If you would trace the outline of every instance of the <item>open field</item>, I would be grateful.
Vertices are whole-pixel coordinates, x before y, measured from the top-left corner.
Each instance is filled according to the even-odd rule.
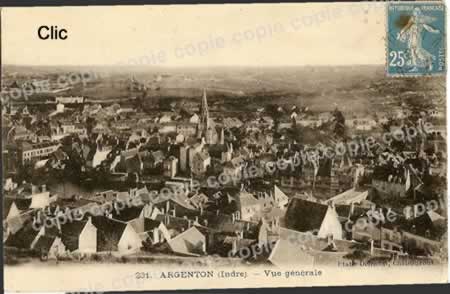
[[[212,110],[225,104],[228,110],[251,111],[268,104],[307,106],[313,111],[331,111],[337,106],[346,113],[370,114],[376,111],[387,111],[404,103],[421,108],[444,96],[444,87],[437,86],[445,84],[445,78],[406,78],[398,79],[385,77],[384,68],[380,66],[311,67],[272,67],[260,68],[256,67],[246,68],[225,67],[199,68],[158,68],[128,67],[124,68],[102,67],[63,67],[59,68],[47,67],[34,68],[11,66],[5,66],[5,85],[15,79],[24,80],[27,71],[33,79],[41,77],[46,78],[50,75],[56,78],[58,74],[72,72],[96,72],[96,79],[85,86],[78,85],[60,95],[81,95],[96,100],[135,97],[141,98],[146,105],[154,105],[161,99],[169,99],[176,101],[180,98],[197,102],[204,87],[207,91]],[[130,89],[132,78],[139,85],[145,86],[145,90]]]

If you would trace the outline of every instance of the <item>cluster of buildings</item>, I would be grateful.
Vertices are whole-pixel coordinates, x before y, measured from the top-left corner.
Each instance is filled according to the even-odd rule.
[[[447,138],[441,130],[419,136],[414,144],[390,145],[382,142],[370,150],[326,156],[324,147],[333,149],[339,137],[334,130],[348,130],[350,138],[357,139],[364,135],[379,136],[386,128],[387,121],[364,118],[343,119],[341,112],[316,114],[297,108],[279,107],[276,119],[262,110],[246,117],[210,111],[205,90],[198,109],[176,109],[151,113],[117,104],[91,104],[81,97],[58,97],[56,113],[52,109],[46,111],[53,115],[43,115],[26,107],[15,113],[5,112],[2,136],[6,143],[3,151],[4,173],[4,245],[11,250],[24,250],[32,255],[58,258],[75,254],[90,255],[113,252],[121,255],[153,253],[194,257],[209,255],[240,259],[253,263],[292,264],[336,264],[343,259],[372,258],[427,258],[439,260],[444,257],[447,245],[446,160],[446,152],[438,146]],[[88,195],[68,195],[48,189],[51,183],[40,183],[23,175],[24,168],[34,170],[44,169],[50,174],[56,170],[73,182],[95,181],[98,190]],[[302,133],[311,132],[328,139],[320,143],[309,141]],[[400,127],[412,117],[408,115],[392,119]],[[421,205],[430,201],[438,204],[423,210]]]

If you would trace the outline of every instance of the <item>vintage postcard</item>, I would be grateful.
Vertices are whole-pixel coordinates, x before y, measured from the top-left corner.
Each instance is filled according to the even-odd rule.
[[[101,292],[105,291],[319,286],[448,283],[447,111],[446,106],[446,6],[441,2],[369,2],[345,3],[171,5],[1,8],[2,183],[4,267],[5,290],[12,292],[37,291]]]

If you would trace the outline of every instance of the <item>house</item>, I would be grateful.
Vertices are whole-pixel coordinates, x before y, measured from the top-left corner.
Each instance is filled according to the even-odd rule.
[[[198,230],[195,226],[193,226],[180,234],[169,240],[168,243],[171,250],[172,251],[177,254],[189,256],[200,256],[206,254],[206,239],[205,235]]]
[[[243,237],[243,231],[239,231],[241,232],[236,232],[236,236],[225,235],[225,237],[221,245],[220,242],[216,242],[216,244],[213,248],[213,250],[218,251],[223,256],[231,257],[229,255],[243,258],[247,258],[250,256],[242,256],[248,252],[253,252],[251,251],[256,245],[256,239],[248,239]],[[220,240],[221,235],[219,235]]]
[[[189,122],[193,124],[199,124],[200,122],[200,118],[198,114],[194,114],[189,118]]]
[[[170,233],[168,229],[164,224],[163,222],[149,218],[145,218],[144,221],[144,232],[138,234],[140,235],[142,240],[146,242],[150,242],[152,246],[153,245],[159,244],[171,239],[171,237]]]
[[[3,219],[5,220],[9,220],[20,216],[21,214],[29,209],[32,201],[31,198],[18,198],[4,197],[3,204]]]
[[[274,192],[273,197],[276,204],[278,208],[283,208],[287,205],[289,201],[289,197],[282,191],[280,189],[278,186],[274,185]]]
[[[112,150],[109,148],[102,149],[98,147],[93,157],[92,163],[92,167],[94,168],[98,166],[106,159],[108,155]]]
[[[67,250],[71,252],[88,253],[93,253],[97,252],[97,230],[96,226],[92,222],[92,218],[88,218],[87,222],[83,220],[82,221],[74,220],[61,225],[61,236],[62,242]]]
[[[223,164],[223,175],[226,175],[232,178],[234,182],[235,181],[239,180],[241,175],[241,170],[242,170],[241,166],[236,166],[234,165],[230,162],[225,162],[225,164]]]
[[[171,122],[172,120],[171,116],[169,114],[165,114],[161,116],[159,120],[159,123],[163,124]]]
[[[193,161],[193,165],[191,166],[193,174],[199,175],[204,174],[207,170],[207,169],[211,164],[211,158],[208,153],[204,152],[199,152],[194,155]]]
[[[62,254],[66,253],[66,248],[62,241],[60,237],[53,235],[44,235],[40,236],[36,243],[33,249],[43,254],[47,255],[48,258],[55,258]]]
[[[10,129],[7,134],[7,141],[10,142],[16,142],[21,140],[28,141],[34,141],[37,137],[35,133],[27,129],[23,126],[15,126]]]
[[[191,204],[190,200],[186,195],[180,194],[170,194],[167,196],[161,194],[153,200],[154,205],[164,214],[165,213],[170,214],[175,217],[180,216],[185,216],[189,217],[197,215],[198,213],[195,207]]]
[[[145,218],[150,218],[152,211],[152,206],[149,204],[138,206],[131,206],[123,208],[120,207],[116,201],[115,206],[111,214],[111,219],[119,221],[127,224],[131,224],[134,230],[139,234],[145,231]]]
[[[223,122],[224,127],[229,129],[236,128],[240,128],[243,126],[243,122],[237,118],[235,117],[226,117],[225,119],[224,117],[222,124]]]
[[[208,196],[207,196],[203,193],[198,193],[189,198],[190,203],[196,208],[198,209],[202,209],[202,207],[206,205],[206,204],[209,200]]]
[[[373,178],[372,181],[372,185],[374,189],[378,192],[380,196],[384,198],[389,197],[393,197],[402,198],[406,196],[407,189],[406,188],[406,183],[402,182],[402,180],[395,181],[391,181]]]
[[[155,168],[159,168],[163,165],[164,157],[165,159],[164,152],[160,150],[156,150],[158,151],[151,152],[149,157],[144,160],[144,165],[148,166],[148,167],[153,169]]]
[[[348,119],[345,121],[345,125],[350,128],[352,128],[358,131],[370,131],[377,126],[377,124],[375,120],[370,118],[351,118],[353,119]]]
[[[7,178],[6,177],[5,182],[3,185],[3,190],[8,192],[13,190],[17,188],[18,186],[18,184],[14,182],[12,178]]]
[[[4,245],[7,246],[24,249],[33,249],[39,238],[45,234],[45,227],[41,226],[38,230],[34,227],[32,222],[28,222],[21,228],[15,233],[8,236]]]
[[[139,154],[134,155],[134,156],[126,158],[124,164],[126,173],[135,173],[139,174],[144,168],[144,164]]]
[[[287,228],[303,232],[312,232],[320,238],[326,238],[331,235],[335,240],[339,240],[343,239],[343,229],[335,209],[334,205],[326,205],[294,197],[289,204],[287,210],[285,219]]]
[[[336,205],[350,205],[353,203],[359,203],[364,200],[367,199],[368,195],[368,190],[360,191],[355,190],[355,188],[352,188],[348,190],[333,197],[328,200],[329,203],[333,203]]]
[[[428,111],[428,115],[433,118],[444,118],[445,116],[445,111],[442,111],[438,109],[432,109]]]
[[[241,220],[247,221],[256,222],[260,220],[262,212],[262,206],[260,201],[250,193],[249,193],[245,191],[241,191],[238,196],[238,209],[240,213],[240,217],[237,219],[243,219]]]
[[[22,142],[18,146],[18,151],[19,161],[23,164],[30,163],[43,159],[47,158],[60,147],[60,144],[49,142],[36,143],[32,144],[27,142]]]
[[[113,190],[107,190],[105,191],[97,192],[94,197],[93,200],[101,202],[110,202],[116,199],[117,195],[118,192]]]
[[[230,143],[226,145],[226,150],[222,152],[221,157],[222,162],[230,162],[232,160],[233,156],[233,145],[234,144]]]
[[[80,96],[68,96],[66,97],[60,96],[55,98],[56,103],[69,104],[79,104],[84,103],[84,97]]]
[[[194,144],[194,145],[187,148],[186,149],[188,157],[188,166],[187,164],[186,168],[192,168],[194,164],[194,156],[198,153],[200,153],[204,151],[205,142],[203,138],[202,141]],[[180,153],[182,149],[183,148],[180,148]],[[181,156],[183,155],[182,153]]]
[[[142,246],[142,240],[138,233],[136,232],[131,223],[126,223],[102,216],[97,216],[92,218],[92,222],[97,229],[97,252],[109,252],[130,253],[138,251]]]
[[[300,265],[307,267],[314,267],[314,258],[309,251],[303,249],[296,244],[288,240],[280,239],[275,242],[269,256],[267,260],[272,264],[279,267],[290,265]]]
[[[43,192],[31,195],[31,201],[30,208],[37,209],[41,208],[41,209],[46,207],[49,206],[51,201],[50,196],[50,192],[46,191],[43,191]]]
[[[184,144],[180,146],[179,150],[180,154],[179,155],[180,171],[182,172],[186,172],[188,168],[189,160],[189,156],[190,152],[189,151],[190,147],[186,144]]]
[[[176,157],[172,156],[170,156],[170,157],[164,160],[163,164],[164,172],[164,176],[172,178],[175,177],[178,171],[178,160]]]
[[[432,255],[438,256],[441,251],[441,243],[409,232],[403,232],[402,237],[405,251],[413,255],[420,256],[434,256]]]
[[[185,137],[187,137],[195,135],[197,131],[198,124],[186,123],[180,123],[176,125],[176,133],[183,135]]]

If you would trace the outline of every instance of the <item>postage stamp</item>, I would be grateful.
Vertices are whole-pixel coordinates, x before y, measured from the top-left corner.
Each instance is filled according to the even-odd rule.
[[[386,71],[389,76],[420,76],[444,74],[446,71],[446,46],[445,5],[440,2],[398,2],[387,4],[387,32]]]

